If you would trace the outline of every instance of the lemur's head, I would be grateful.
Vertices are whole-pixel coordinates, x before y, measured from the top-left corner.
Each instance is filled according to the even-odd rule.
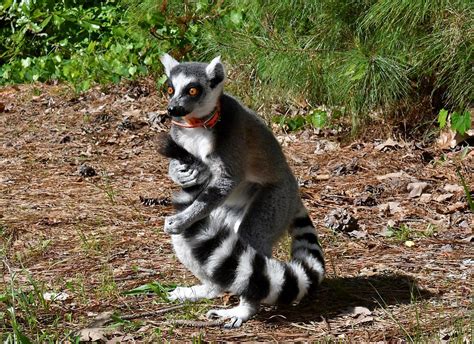
[[[167,92],[170,98],[168,108],[168,113],[174,117],[180,117],[184,116],[197,118],[201,118],[210,114],[216,107],[223,90],[225,75],[224,67],[220,60],[220,56],[213,59],[209,64],[205,63],[192,62],[180,63],[168,54],[164,54],[160,59],[164,67],[166,75],[168,76],[167,87]]]

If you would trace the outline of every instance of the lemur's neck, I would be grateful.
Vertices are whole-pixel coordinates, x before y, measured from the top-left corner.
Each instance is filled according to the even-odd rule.
[[[216,125],[220,118],[221,111],[220,110],[220,100],[212,112],[205,116],[201,118],[192,117],[188,117],[188,115],[176,120],[172,118],[172,124],[179,127],[188,128],[198,128],[200,127],[208,129],[212,128]]]

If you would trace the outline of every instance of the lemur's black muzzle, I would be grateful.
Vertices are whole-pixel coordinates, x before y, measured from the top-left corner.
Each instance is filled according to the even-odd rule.
[[[183,106],[169,106],[168,109],[168,114],[173,117],[181,117],[187,115],[187,112]]]

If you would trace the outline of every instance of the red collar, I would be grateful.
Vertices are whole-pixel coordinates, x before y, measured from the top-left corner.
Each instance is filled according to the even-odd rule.
[[[207,129],[212,128],[216,125],[220,118],[220,108],[219,103],[215,110],[207,116],[203,118],[196,118],[192,117],[188,118],[185,116],[183,117],[184,121],[183,122],[179,121],[171,120],[172,124],[185,128],[192,128],[203,127]]]

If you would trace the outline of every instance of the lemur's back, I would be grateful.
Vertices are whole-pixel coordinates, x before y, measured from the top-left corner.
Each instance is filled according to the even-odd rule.
[[[221,120],[216,126],[216,152],[223,150],[227,154],[240,156],[239,161],[240,159],[245,166],[246,175],[245,180],[266,185],[284,183],[295,184],[295,189],[292,191],[297,191],[296,186],[296,182],[290,169],[289,168],[281,148],[273,134],[261,118],[258,117],[255,113],[244,106],[232,96],[225,94],[220,98],[221,108]],[[234,150],[236,152],[228,152]]]

